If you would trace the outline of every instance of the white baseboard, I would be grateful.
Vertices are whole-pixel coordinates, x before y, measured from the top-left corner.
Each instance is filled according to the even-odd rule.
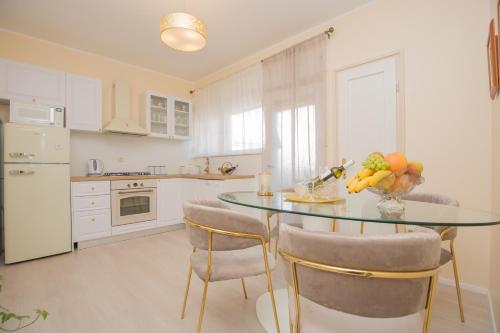
[[[493,306],[491,296],[490,290],[488,288],[480,287],[475,285],[464,283],[460,283],[461,289],[469,291],[487,296],[489,305],[490,315],[492,321],[493,329],[493,333],[498,333],[494,314],[493,310]],[[445,285],[455,287],[455,281],[452,279],[445,278],[441,277],[439,277],[439,283]]]
[[[492,320],[493,328],[493,333],[497,333],[497,326],[493,309],[493,304],[491,296],[491,293],[488,293],[488,298],[490,310],[490,315]]]
[[[481,294],[485,295],[489,295],[489,289],[482,287],[481,287],[474,285],[461,282],[460,284],[461,288],[461,289]],[[439,283],[443,284],[444,285],[455,287],[455,281],[452,279],[445,278],[441,277],[439,277]]]
[[[113,235],[108,237],[97,239],[78,242],[78,250],[96,246],[112,243],[114,242],[127,240],[136,238],[141,237],[149,236],[155,234],[167,232],[181,229],[185,228],[185,224],[184,223],[180,224],[176,224],[172,225],[146,229],[127,233]]]

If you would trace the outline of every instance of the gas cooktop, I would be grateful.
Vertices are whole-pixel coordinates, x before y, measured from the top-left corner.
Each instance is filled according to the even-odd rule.
[[[107,172],[102,175],[104,176],[138,176],[151,175],[151,173],[149,172]]]

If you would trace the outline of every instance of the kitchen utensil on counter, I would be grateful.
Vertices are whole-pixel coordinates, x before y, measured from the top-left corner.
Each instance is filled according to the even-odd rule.
[[[180,166],[180,173],[183,174],[200,174],[201,169],[199,165],[182,165],[184,166]]]
[[[234,165],[230,162],[224,162],[218,169],[221,173],[223,175],[230,175],[237,169],[238,165]]]
[[[158,166],[148,166],[148,172],[153,175],[162,175],[167,173],[166,170],[166,166],[164,165],[160,165]]]
[[[98,159],[89,159],[87,162],[87,175],[90,176],[100,176],[103,174],[104,170],[104,165],[102,160]]]

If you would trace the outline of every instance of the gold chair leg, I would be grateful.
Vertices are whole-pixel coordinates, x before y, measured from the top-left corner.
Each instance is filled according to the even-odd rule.
[[[364,230],[365,222],[361,222],[360,227],[360,234],[364,234]]]
[[[437,274],[435,275],[430,277],[428,294],[427,301],[426,310],[424,318],[423,333],[428,333],[430,325],[430,321],[432,316],[432,308],[435,291],[436,281],[438,277]]]
[[[204,282],[204,287],[201,306],[200,311],[197,330],[197,333],[201,333],[202,323],[203,323],[204,313],[206,301],[208,285],[211,273],[212,255],[212,232],[208,230],[208,255],[207,270]]]
[[[293,262],[290,263],[292,283],[294,293],[295,313],[295,333],[300,333],[301,310],[300,305],[299,290],[298,285],[298,281],[296,268],[296,264]]]
[[[184,299],[181,314],[181,319],[184,319],[187,302],[188,295],[190,286],[190,283],[192,275],[192,268],[190,264],[189,265],[187,282],[186,283]],[[193,247],[193,253],[197,250],[195,249],[197,248]]]
[[[270,294],[273,311],[276,325],[276,333],[280,333],[280,330],[278,317],[273,287],[272,283],[271,272],[269,266],[267,253],[265,244],[264,242],[262,243],[264,260],[266,274],[268,282],[268,290]]]
[[[279,236],[279,232],[278,231],[278,236],[276,237],[275,244],[275,249],[274,258],[277,259],[278,251]],[[277,227],[279,231],[280,221],[279,214],[277,214],[277,220],[276,218],[277,226]]]
[[[244,278],[241,278],[241,281],[244,294],[244,298],[247,299],[248,299],[247,293],[245,285]]]
[[[192,274],[192,268],[190,264],[189,267],[188,276],[187,280],[186,285],[184,298],[181,315],[181,319],[184,319],[187,302],[188,295],[189,291],[191,278]]]
[[[266,212],[266,216],[268,232],[268,248],[270,252],[271,250],[271,224],[270,217],[268,212]]]
[[[393,225],[395,226],[395,232],[396,234],[400,232],[399,231],[398,224]]]
[[[457,266],[456,255],[454,245],[454,240],[450,240],[450,244],[451,260],[452,262],[454,274],[455,284],[458,302],[460,314],[461,322],[464,323],[465,321],[463,305],[461,291],[459,277]]]
[[[331,230],[332,232],[336,232],[336,226],[337,222],[336,219],[332,219],[331,226]]]

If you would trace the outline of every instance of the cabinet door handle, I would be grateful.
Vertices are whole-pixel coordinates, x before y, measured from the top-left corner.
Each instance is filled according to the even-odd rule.
[[[32,175],[36,172],[35,171],[29,170],[30,171],[20,170],[10,170],[9,173],[11,175]]]
[[[91,218],[91,221],[94,222],[95,222],[95,218]]]

